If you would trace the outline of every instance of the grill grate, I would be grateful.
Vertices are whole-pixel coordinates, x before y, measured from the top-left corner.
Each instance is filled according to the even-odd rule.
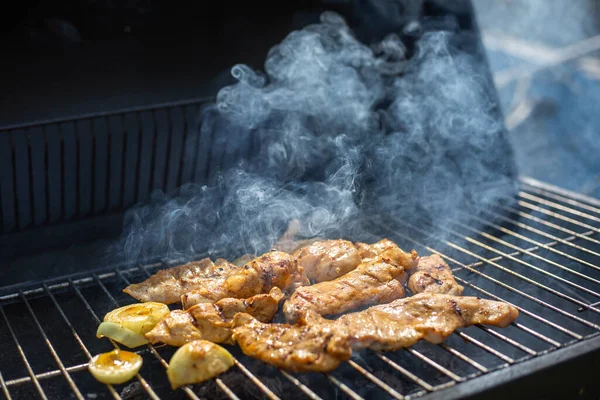
[[[513,376],[548,365],[568,353],[572,356],[600,347],[600,201],[550,186],[528,178],[523,178],[517,201],[511,206],[500,206],[475,219],[486,229],[479,230],[458,220],[452,227],[413,226],[401,221],[388,222],[374,221],[375,230],[406,247],[414,247],[421,253],[438,252],[452,265],[457,281],[465,286],[465,294],[510,302],[519,308],[521,316],[506,330],[477,326],[459,330],[440,345],[420,343],[410,348],[391,353],[357,352],[353,358],[329,375],[287,373],[246,357],[234,347],[235,367],[215,380],[171,393],[164,371],[173,348],[148,345],[140,351],[146,362],[134,383],[112,387],[99,384],[87,372],[87,362],[93,354],[109,350],[118,344],[94,338],[100,316],[112,309],[133,302],[121,290],[125,285],[145,278],[159,268],[170,266],[165,263],[111,269],[8,289],[0,297],[0,391],[6,399],[36,397],[47,398],[133,398],[137,396],[155,399],[167,397],[198,398],[239,398],[250,397],[315,399],[333,397],[360,399],[377,395],[396,399],[431,398],[451,398],[481,390],[491,382],[498,383]]]

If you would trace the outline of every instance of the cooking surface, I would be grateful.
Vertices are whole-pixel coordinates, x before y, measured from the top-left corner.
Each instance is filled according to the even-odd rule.
[[[449,230],[425,226],[415,227],[396,221],[372,219],[368,230],[396,241],[403,248],[414,248],[423,255],[435,250],[445,256],[460,284],[465,286],[465,294],[511,302],[520,308],[520,317],[506,330],[477,326],[459,330],[439,346],[421,343],[408,349],[391,353],[357,352],[351,360],[329,375],[289,374],[244,356],[234,347],[230,348],[237,360],[236,366],[215,380],[174,392],[170,390],[164,369],[173,352],[173,348],[148,346],[139,351],[146,361],[137,380],[111,388],[94,381],[85,367],[89,356],[112,349],[110,342],[94,338],[98,322],[109,310],[135,301],[120,291],[131,282],[138,282],[165,265],[160,263],[143,266],[125,266],[6,289],[1,297],[0,366],[2,389],[5,397],[34,397],[38,394],[62,399],[69,395],[81,398],[139,398],[185,397],[232,398],[262,397],[271,398],[366,398],[377,396],[388,398],[418,397],[451,398],[500,383],[512,375],[503,371],[520,371],[519,375],[553,363],[558,359],[599,348],[600,314],[600,269],[597,265],[600,257],[600,202],[561,191],[524,178],[517,201],[485,213],[478,222],[465,217]]]

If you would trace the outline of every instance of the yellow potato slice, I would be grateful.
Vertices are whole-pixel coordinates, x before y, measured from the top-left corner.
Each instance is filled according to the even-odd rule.
[[[134,348],[149,343],[145,337],[131,330],[112,322],[103,322],[99,325],[96,336],[99,338],[107,337],[129,348]]]
[[[100,382],[106,384],[119,384],[127,382],[137,374],[143,363],[142,357],[138,354],[127,351],[114,349],[113,351],[96,355],[91,360],[88,366],[90,373]]]
[[[153,329],[155,325],[165,317],[170,311],[167,305],[160,303],[150,302],[138,303],[118,308],[105,315],[104,322],[112,322],[130,330],[138,334],[143,335]]]
[[[168,378],[173,389],[188,384],[199,383],[212,378],[226,371],[234,364],[234,360],[230,353],[222,347],[209,341],[201,340],[197,340],[188,343],[178,349],[171,358],[167,372]]]

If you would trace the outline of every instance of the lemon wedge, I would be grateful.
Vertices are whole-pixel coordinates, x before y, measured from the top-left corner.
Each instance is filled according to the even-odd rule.
[[[118,308],[106,314],[104,318],[104,322],[112,322],[143,336],[146,333],[153,329],[156,324],[169,314],[170,311],[167,305],[160,303],[150,302],[138,303]]]
[[[203,340],[197,340],[188,343],[178,349],[171,358],[167,372],[168,378],[173,389],[188,384],[199,383],[211,379],[220,374],[228,370],[234,363],[234,359],[227,350],[220,346],[211,342]]]
[[[149,343],[145,337],[131,330],[112,322],[102,322],[99,326],[96,335],[98,338],[107,337],[129,348],[134,348]]]
[[[99,354],[93,357],[89,363],[88,368],[91,374],[100,382],[106,384],[119,384],[127,382],[137,374],[143,363],[142,357],[138,354],[127,351],[116,349],[110,352]]]

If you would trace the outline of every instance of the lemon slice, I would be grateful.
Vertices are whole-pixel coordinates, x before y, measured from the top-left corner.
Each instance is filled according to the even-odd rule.
[[[197,340],[188,343],[178,349],[171,358],[167,372],[168,378],[173,389],[188,384],[199,383],[211,379],[220,374],[226,371],[234,364],[234,360],[230,353],[222,347],[211,342],[203,340]]]
[[[169,314],[170,311],[167,305],[160,303],[150,302],[138,303],[118,308],[105,315],[104,322],[112,322],[143,336],[146,333],[153,329],[156,324]]]
[[[98,338],[107,337],[129,348],[134,348],[149,343],[145,337],[131,330],[112,322],[102,322],[99,326],[96,335]]]
[[[106,384],[119,384],[127,382],[137,374],[143,363],[142,357],[138,354],[127,351],[116,349],[110,352],[99,354],[93,357],[89,363],[88,368],[91,374],[100,382]]]

